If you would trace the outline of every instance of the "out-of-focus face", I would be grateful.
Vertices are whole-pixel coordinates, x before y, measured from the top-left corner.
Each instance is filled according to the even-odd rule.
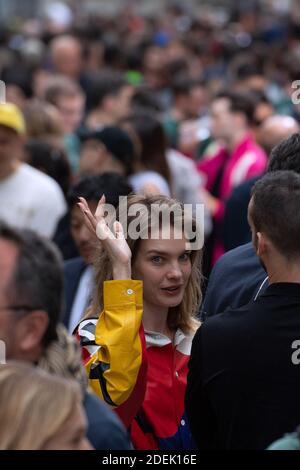
[[[72,97],[61,96],[58,100],[56,104],[58,110],[60,115],[65,135],[66,134],[71,134],[76,131],[80,124],[83,117],[84,109],[84,99],[82,95],[77,95]]]
[[[213,101],[211,105],[211,128],[212,134],[215,139],[226,139],[231,136],[235,129],[234,122],[234,114],[230,110],[230,103],[228,99],[224,98],[220,98]]]
[[[25,106],[26,102],[26,96],[20,87],[16,85],[12,84],[7,84],[6,87],[6,101],[14,104],[21,109]]]
[[[53,52],[52,56],[52,60],[57,73],[67,76],[71,78],[77,79],[81,71],[82,65],[82,50],[80,44],[76,42],[66,40],[64,44],[56,45]]]
[[[0,316],[0,340],[4,342],[6,350],[6,359],[18,359],[15,356],[15,336],[16,332],[15,327],[15,315],[13,311],[8,308],[11,303],[10,299],[8,297],[8,290],[18,257],[18,249],[10,242],[0,238]]]
[[[127,85],[123,87],[122,87],[119,92],[114,98],[114,107],[113,112],[115,120],[116,121],[125,117],[130,113],[130,105],[131,99],[133,95],[134,90],[132,86],[131,85]]]
[[[81,211],[76,204],[71,210],[71,217],[70,224],[71,234],[80,255],[83,259],[86,264],[90,264],[93,260],[93,256],[97,240],[96,236],[91,233],[84,223],[84,219]],[[95,213],[97,206],[97,201],[88,201],[88,204],[92,213]]]
[[[0,125],[0,167],[13,159],[22,157],[23,142],[22,138],[13,130],[5,126]]]
[[[71,417],[67,421],[58,433],[49,440],[43,448],[43,450],[92,450],[93,448],[86,436],[87,426],[87,421],[85,413],[82,404],[78,403]]]
[[[190,117],[195,118],[199,117],[200,114],[204,107],[206,106],[207,102],[206,94],[205,89],[201,86],[196,86],[191,89],[191,90],[189,94],[188,106],[188,110]]]
[[[183,299],[184,293],[190,277],[191,271],[191,266],[190,251],[186,251],[186,242],[185,238],[175,238],[174,230],[172,229],[170,235],[170,239],[164,239],[160,236],[157,240],[153,239],[143,240],[140,243],[139,250],[133,265],[133,275],[135,279],[139,279],[143,281],[144,297],[144,302],[145,310],[148,305],[158,309],[167,309],[179,305]]]

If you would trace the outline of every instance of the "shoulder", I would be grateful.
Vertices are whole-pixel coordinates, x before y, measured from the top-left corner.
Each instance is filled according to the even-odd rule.
[[[20,177],[25,178],[26,176],[26,181],[28,185],[34,185],[34,187],[38,187],[41,192],[45,193],[49,193],[63,197],[63,194],[61,189],[57,182],[52,178],[44,173],[36,169],[25,163],[23,163],[20,172]]]
[[[83,270],[85,266],[85,264],[80,256],[75,258],[73,258],[64,262],[64,272],[66,276],[71,275],[75,272],[77,272]]]
[[[252,243],[247,243],[231,250],[226,253],[218,260],[213,269],[209,281],[210,281],[216,277],[223,276],[227,276],[228,272],[232,272],[236,267],[250,259],[254,261],[252,262],[258,265],[258,261],[256,258],[255,252],[253,248]]]

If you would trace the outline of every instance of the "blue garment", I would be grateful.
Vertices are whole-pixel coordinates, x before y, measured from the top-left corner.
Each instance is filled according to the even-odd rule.
[[[109,409],[105,403],[100,400],[92,393],[86,393],[84,400],[84,406],[88,421],[88,427],[87,436],[93,446],[97,450],[128,450],[132,449],[130,441],[124,427],[114,412]]]
[[[234,309],[242,306],[254,299],[262,285],[261,294],[268,285],[268,282],[263,283],[267,276],[254,250],[252,243],[248,243],[230,251],[221,257],[215,265],[211,273],[206,293],[200,315],[203,321],[207,317],[223,312],[230,307]]]

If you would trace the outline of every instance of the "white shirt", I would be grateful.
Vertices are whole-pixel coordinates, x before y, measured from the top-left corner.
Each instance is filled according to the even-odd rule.
[[[50,238],[54,235],[58,221],[66,212],[67,208],[63,192],[55,180],[43,173],[24,163],[23,162],[14,173],[3,180],[0,180],[0,219],[12,226],[19,228],[26,228],[34,230],[40,234]]]
[[[91,297],[93,282],[93,266],[88,266],[83,272],[81,276],[77,291],[75,296],[71,311],[68,329],[70,333],[72,333],[81,320],[88,305]]]

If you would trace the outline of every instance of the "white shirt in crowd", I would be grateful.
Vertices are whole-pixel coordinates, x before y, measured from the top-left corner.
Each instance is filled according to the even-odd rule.
[[[64,196],[61,189],[54,179],[26,164],[22,163],[14,173],[0,182],[0,219],[13,227],[32,229],[40,234],[50,238],[54,235],[58,221],[66,212],[67,208]]]

